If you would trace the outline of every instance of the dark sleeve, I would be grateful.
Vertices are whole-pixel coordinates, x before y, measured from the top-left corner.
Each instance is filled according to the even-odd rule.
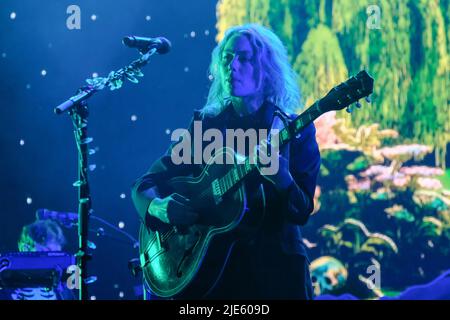
[[[192,145],[191,148],[191,164],[175,164],[172,162],[171,155],[173,147],[182,140],[173,143],[165,154],[153,163],[148,172],[135,181],[132,186],[132,199],[141,221],[151,222],[152,217],[146,213],[151,202],[154,198],[159,197],[164,193],[164,182],[175,176],[187,176],[194,173],[195,167],[193,164],[193,160]],[[192,137],[193,120],[198,120],[198,113],[195,113],[188,130]]]
[[[290,147],[290,172],[294,179],[294,183],[286,190],[284,196],[286,205],[284,208],[285,217],[289,222],[300,225],[306,224],[310,215],[314,208],[314,196],[317,178],[320,169],[321,159],[319,150],[315,135],[316,131],[314,124],[310,123],[302,132],[300,137],[293,140]]]

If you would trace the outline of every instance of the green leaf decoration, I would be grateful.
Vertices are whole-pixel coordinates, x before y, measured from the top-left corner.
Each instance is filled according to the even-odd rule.
[[[138,79],[137,79],[134,77],[132,72],[126,72],[125,75],[126,79],[130,81],[130,82],[137,83],[139,82]]]
[[[422,219],[422,223],[420,227],[421,232],[426,236],[433,237],[438,237],[442,235],[443,229],[443,223],[438,219],[434,217],[430,216],[427,216]]]
[[[354,161],[347,165],[346,169],[350,171],[360,171],[365,169],[369,167],[370,165],[370,163],[366,156],[358,156]]]
[[[393,206],[384,210],[389,216],[394,218],[398,220],[402,220],[408,222],[413,222],[415,219],[414,215],[410,213],[407,209],[400,205],[395,205]]]

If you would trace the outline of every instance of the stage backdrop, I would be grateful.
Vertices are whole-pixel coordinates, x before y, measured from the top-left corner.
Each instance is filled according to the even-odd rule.
[[[449,48],[450,1],[392,0],[369,1],[351,0],[221,0],[218,5],[218,40],[222,38],[225,30],[232,25],[250,22],[258,22],[270,27],[285,41],[292,63],[299,76],[298,83],[303,95],[303,105],[299,106],[299,112],[327,93],[330,88],[365,68],[375,79],[372,104],[362,103],[362,107],[349,114],[345,112],[330,113],[316,120],[317,135],[323,160],[316,196],[315,213],[304,230],[313,262],[311,266],[316,293],[352,293],[360,297],[374,297],[384,295],[395,295],[409,285],[428,282],[450,267],[450,177],[448,152],[450,139],[449,78],[450,61]],[[374,278],[379,280],[375,286],[369,285]]]

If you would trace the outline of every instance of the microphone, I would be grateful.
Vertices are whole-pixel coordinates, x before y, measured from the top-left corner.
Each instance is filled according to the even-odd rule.
[[[39,220],[45,220],[47,219],[54,220],[60,223],[65,226],[71,226],[74,224],[78,223],[78,213],[53,211],[46,209],[39,209],[37,210],[36,211],[36,219]]]
[[[127,36],[122,39],[123,44],[131,48],[136,48],[142,51],[146,52],[154,48],[158,54],[165,54],[170,51],[171,46],[171,42],[167,39],[163,37],[152,38],[148,38],[135,36]]]

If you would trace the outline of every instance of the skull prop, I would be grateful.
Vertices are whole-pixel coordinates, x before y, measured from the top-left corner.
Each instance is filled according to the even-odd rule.
[[[312,262],[310,266],[312,282],[314,288],[314,292],[316,296],[323,294],[330,293],[344,286],[348,276],[348,272],[342,263],[338,260],[330,256],[322,256]]]

